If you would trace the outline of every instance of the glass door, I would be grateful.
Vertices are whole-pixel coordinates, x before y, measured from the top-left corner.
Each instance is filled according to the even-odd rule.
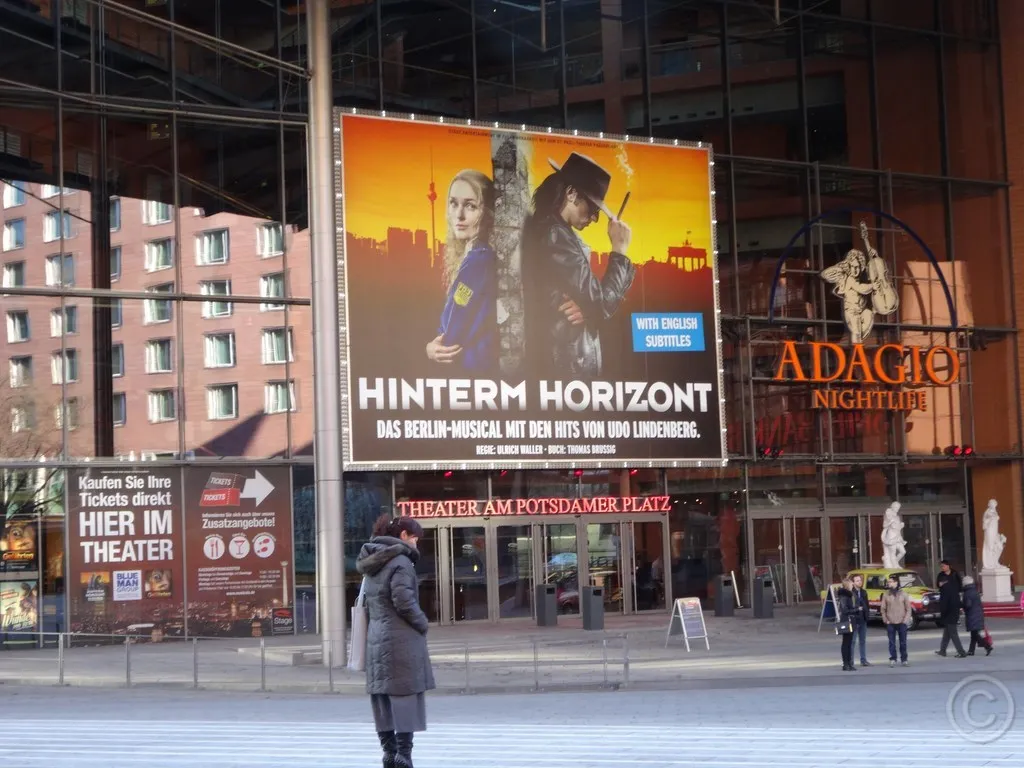
[[[883,563],[883,549],[881,541],[883,519],[882,515],[862,515],[861,520],[861,529],[862,533],[860,551],[861,559],[858,567],[866,567],[870,565],[882,567]]]
[[[591,523],[586,526],[586,535],[588,559],[588,578],[591,586],[602,587],[606,613],[624,613],[624,591],[622,547],[620,523]]]
[[[666,521],[631,522],[631,548],[632,556],[631,571],[633,576],[631,593],[632,599],[631,609],[635,612],[662,610],[667,607],[667,593],[665,585],[665,560],[664,555],[667,525]]]
[[[753,578],[757,578],[763,575],[772,576],[776,602],[784,602],[786,593],[785,552],[784,521],[780,518],[774,519],[756,519],[752,520],[753,530],[754,566]]]
[[[418,546],[420,556],[416,564],[416,569],[419,585],[419,599],[421,608],[431,623],[442,623],[441,579],[440,566],[442,560],[440,553],[440,535],[443,529],[424,527],[424,536],[419,539]]]
[[[937,572],[937,565],[934,560],[932,545],[933,541],[931,528],[932,514],[907,514],[902,517],[904,524],[903,536],[906,541],[906,553],[903,563],[905,568],[916,572],[923,579],[926,584],[932,584]]]
[[[489,619],[487,579],[487,563],[486,530],[484,526],[454,526],[448,529],[450,533],[449,560],[451,599],[451,614],[447,621],[456,622],[483,620]]]
[[[542,526],[543,579],[545,584],[555,584],[559,614],[578,614],[580,609],[579,590],[579,566],[577,550],[577,531],[575,523],[567,524],[546,524]]]
[[[796,602],[820,600],[820,593],[825,588],[824,579],[821,518],[793,518],[792,523],[793,538],[791,570],[792,574],[792,600]]]
[[[957,571],[962,575],[969,573],[968,569],[971,564],[967,562],[967,554],[966,550],[967,534],[965,527],[965,515],[961,513],[939,513],[938,518],[938,527],[939,559],[949,561],[953,569]]]
[[[829,519],[830,549],[832,568],[832,582],[840,582],[850,570],[858,568],[861,564],[860,553],[859,518],[855,516],[848,517],[834,517]]]
[[[497,582],[498,617],[502,619],[511,618],[528,618],[533,616],[534,571],[533,562],[534,548],[533,525],[502,525],[496,527],[497,560],[496,564]]]

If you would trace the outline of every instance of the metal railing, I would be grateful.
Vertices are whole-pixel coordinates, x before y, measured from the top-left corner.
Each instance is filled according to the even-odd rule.
[[[43,685],[134,688],[145,687],[336,693],[362,693],[364,674],[336,666],[333,659],[343,656],[328,644],[328,664],[324,664],[319,645],[300,645],[314,639],[309,636],[242,638],[164,637],[158,640],[142,634],[110,635],[71,633],[9,633],[0,636],[0,681],[16,685]],[[593,688],[617,689],[630,686],[631,649],[630,633],[604,633],[589,637],[559,638],[527,637],[511,642],[437,641],[429,645],[439,691],[466,694],[502,688],[537,692],[554,689]]]

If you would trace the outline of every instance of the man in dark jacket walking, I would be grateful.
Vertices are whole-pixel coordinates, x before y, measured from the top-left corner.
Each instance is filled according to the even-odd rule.
[[[936,582],[940,592],[940,622],[943,627],[943,635],[937,655],[946,656],[948,644],[951,640],[956,650],[956,658],[964,658],[966,654],[960,640],[957,628],[961,607],[961,578],[948,561],[943,560],[941,564],[941,570]]]
[[[974,581],[972,577],[964,577],[963,582],[963,606],[965,617],[965,627],[970,633],[970,641],[968,655],[974,656],[977,645],[981,645],[986,651],[986,655],[990,655],[993,649],[991,642],[984,635],[985,625],[983,604]]]
[[[868,596],[863,587],[863,577],[856,574],[853,578],[852,600],[856,618],[854,622],[854,635],[856,642],[859,646],[860,662],[861,666],[866,667],[870,665],[866,655],[866,646],[868,623],[870,612]]]

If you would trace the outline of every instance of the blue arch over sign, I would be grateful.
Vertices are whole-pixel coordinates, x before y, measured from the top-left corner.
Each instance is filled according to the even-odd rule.
[[[830,216],[861,213],[875,215],[897,225],[915,241],[930,261],[943,289],[947,302],[953,330],[958,327],[956,309],[948,284],[933,253],[923,240],[909,225],[892,215],[872,208],[848,207],[827,211],[809,220],[793,235],[780,256],[776,267],[770,290],[768,319],[769,323],[774,322],[775,299],[777,287],[785,262],[795,247],[796,242],[814,226],[823,219]]]

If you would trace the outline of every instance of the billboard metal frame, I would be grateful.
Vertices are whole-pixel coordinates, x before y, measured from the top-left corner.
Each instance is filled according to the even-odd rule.
[[[401,471],[564,469],[604,469],[722,467],[728,464],[719,280],[717,222],[715,206],[714,152],[709,142],[692,142],[567,129],[547,128],[511,123],[365,109],[335,107],[333,114],[335,207],[335,244],[338,281],[339,331],[339,397],[341,405],[341,428],[342,458],[345,471]],[[342,121],[343,116],[357,116],[376,119],[469,127],[486,130],[532,135],[555,135],[614,143],[627,143],[704,151],[707,155],[709,183],[709,212],[712,244],[715,348],[717,371],[717,389],[721,455],[694,459],[612,460],[546,460],[506,461],[484,460],[454,461],[400,461],[366,462],[353,460],[351,417],[350,319],[348,313],[347,291],[344,156]]]

